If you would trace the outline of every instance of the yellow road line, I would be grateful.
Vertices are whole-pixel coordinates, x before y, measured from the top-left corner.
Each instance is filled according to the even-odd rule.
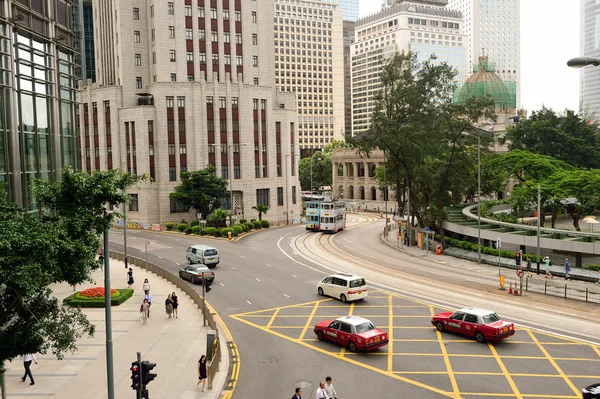
[[[596,345],[591,345],[594,350],[598,355],[599,357],[600,355],[600,351],[599,347],[595,346]]]
[[[488,342],[488,346],[497,362],[503,374],[507,380],[517,399],[522,399],[523,397],[515,383],[511,375],[508,371],[502,360],[498,354],[495,348],[492,344]]]
[[[388,347],[388,356],[387,371],[392,373],[393,367],[393,352],[394,342],[393,338],[394,334],[393,332],[394,328],[393,327],[388,329],[388,340],[389,338]],[[390,326],[394,326],[393,319],[394,315],[393,314],[393,307],[392,309],[393,297],[390,295],[388,295],[388,303],[389,307],[388,312],[389,316],[389,320],[388,322]]]
[[[271,328],[271,327],[273,323],[277,317],[280,310],[281,309],[276,309],[269,322],[266,327],[267,329]]]
[[[563,378],[564,380],[579,398],[580,391],[576,388],[572,382],[565,374],[560,367],[553,358],[547,351],[542,344],[540,344],[535,335],[531,331],[527,331],[532,339],[536,343],[538,347],[546,357],[552,365]]]
[[[252,314],[263,313],[267,312],[274,311],[277,309],[284,309],[298,307],[305,307],[310,308],[314,307],[314,304],[319,303],[325,302],[334,300],[331,298],[327,298],[329,299],[325,299],[316,301],[302,303],[294,305],[288,305],[279,307],[275,307],[267,309],[255,311],[243,312],[245,313],[236,314],[236,316],[243,316]]]
[[[435,329],[438,340],[444,361],[454,394],[458,397],[460,397],[460,393],[455,376],[453,372],[452,366],[442,337],[441,332]],[[436,314],[435,313],[433,306],[430,306],[430,313],[432,317]]]
[[[566,399],[577,399],[581,396],[565,396],[559,395],[529,394],[523,394],[522,397],[527,398],[543,398]],[[465,396],[488,397],[513,397],[515,396],[510,394],[492,393],[468,392],[463,392],[462,395]]]
[[[352,315],[354,311],[355,305],[355,303],[353,302],[351,302],[348,315]],[[347,347],[343,346],[340,352],[340,356],[344,356],[346,352],[346,348]]]
[[[314,304],[314,305],[312,310],[304,326],[300,336],[298,340],[302,340],[308,329],[310,325],[320,303],[320,301],[319,301]]]

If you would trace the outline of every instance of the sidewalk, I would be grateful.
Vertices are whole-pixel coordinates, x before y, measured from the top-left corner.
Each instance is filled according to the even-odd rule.
[[[137,360],[136,352],[142,352],[142,359],[158,364],[153,371],[158,377],[148,385],[150,399],[187,399],[198,398],[215,399],[219,397],[227,378],[229,359],[224,339],[220,338],[221,348],[225,350],[220,367],[213,382],[213,390],[202,391],[196,384],[198,380],[197,366],[198,360],[206,351],[206,337],[209,327],[202,327],[202,314],[191,299],[167,281],[142,269],[132,266],[135,280],[133,296],[121,305],[112,307],[113,358],[115,399],[136,398],[131,386],[131,363]],[[78,350],[74,353],[67,353],[64,359],[59,361],[51,354],[36,354],[39,365],[32,364],[32,371],[36,384],[32,386],[21,381],[23,370],[22,362],[17,358],[8,364],[5,377],[7,398],[13,398],[29,396],[39,398],[72,398],[107,399],[105,317],[104,308],[83,308],[89,321],[96,325],[96,332],[93,338],[82,337],[77,344]],[[145,278],[149,280],[153,302],[151,314],[147,325],[143,325],[139,311],[140,304],[143,300],[142,284]],[[112,288],[126,288],[126,270],[123,263],[110,259]],[[179,318],[168,319],[164,309],[164,302],[168,294],[176,291],[179,302]],[[49,286],[60,301],[73,293],[73,288],[64,283]],[[96,283],[78,286],[77,290],[104,285],[104,271],[97,271],[92,276]]]

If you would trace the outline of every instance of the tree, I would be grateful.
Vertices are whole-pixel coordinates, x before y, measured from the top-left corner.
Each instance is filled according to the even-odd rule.
[[[214,166],[208,165],[205,169],[189,172],[181,172],[181,184],[175,187],[174,192],[170,194],[170,198],[194,209],[206,217],[221,205],[221,199],[228,195],[227,184],[226,180],[216,176],[216,170]]]
[[[252,207],[252,209],[256,210],[258,213],[259,220],[262,220],[262,215],[267,213],[269,209],[270,208],[266,205],[262,204],[258,204]]]
[[[299,163],[299,177],[302,190],[311,190],[311,174],[312,176],[312,189],[318,192],[320,187],[327,186],[331,186],[332,182],[332,168],[331,153],[331,149],[328,153],[317,151],[310,157],[301,159]]]
[[[35,181],[33,192],[44,212],[55,216],[47,217],[30,213],[8,202],[4,192],[0,197],[0,374],[5,363],[25,353],[46,353],[50,351],[60,359],[66,352],[76,350],[76,340],[84,335],[93,335],[94,327],[80,310],[62,306],[49,289],[50,284],[65,282],[72,285],[90,280],[90,273],[102,266],[96,257],[99,246],[98,236],[112,224],[114,214],[105,212],[109,203],[116,204],[129,201],[123,190],[139,179],[119,171],[95,172],[91,174],[76,172],[67,167],[62,169],[62,179],[57,182],[47,182]]]

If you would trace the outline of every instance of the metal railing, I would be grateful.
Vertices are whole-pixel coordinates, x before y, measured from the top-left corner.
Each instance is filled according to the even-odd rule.
[[[525,291],[560,297],[594,303],[600,303],[600,288],[582,286],[581,284],[576,284],[551,280],[544,280],[544,284],[535,283],[526,278],[525,281]]]

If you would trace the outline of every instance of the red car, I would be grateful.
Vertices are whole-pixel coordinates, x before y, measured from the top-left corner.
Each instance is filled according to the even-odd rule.
[[[453,312],[446,312],[435,315],[431,322],[439,332],[446,331],[456,332],[470,337],[474,337],[477,341],[482,343],[487,340],[494,341],[498,341],[514,335],[515,331],[514,324],[501,320],[497,314],[491,311],[474,308],[466,308]]]
[[[370,320],[356,316],[346,316],[333,320],[329,320],[320,322],[315,325],[314,331],[320,341],[332,341],[340,344],[348,348],[351,352],[362,351],[370,351],[384,346],[388,344],[388,333],[375,327]]]

